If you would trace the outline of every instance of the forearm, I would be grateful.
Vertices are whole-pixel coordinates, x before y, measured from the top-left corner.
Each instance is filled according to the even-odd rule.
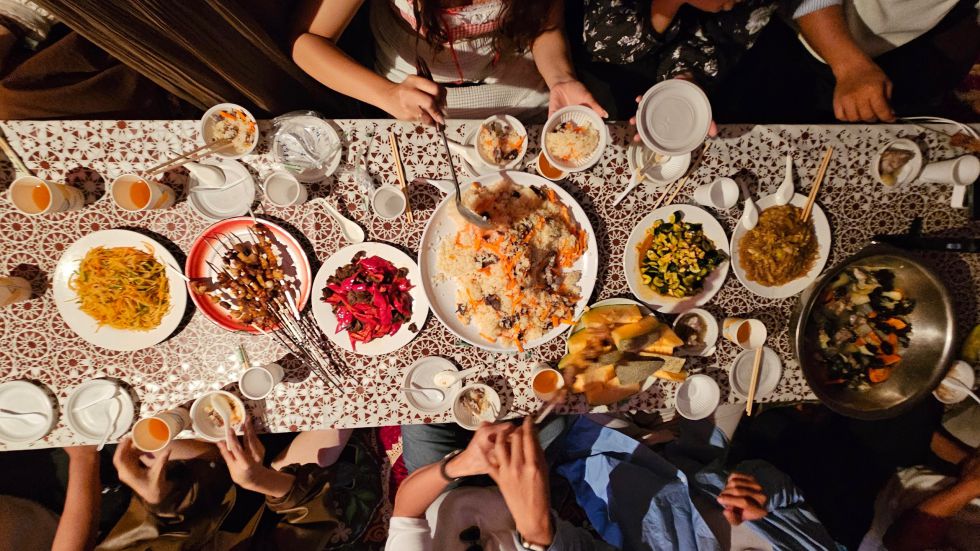
[[[287,495],[292,489],[296,479],[294,475],[276,470],[267,468],[260,472],[252,482],[248,484],[246,489],[260,493],[274,499],[280,499]]]
[[[683,0],[655,0],[651,3],[650,14],[650,18],[653,29],[658,33],[663,33],[669,26],[683,2]]]
[[[974,499],[980,497],[980,485],[973,483],[959,482],[936,494],[919,504],[917,509],[926,514],[936,517],[950,517],[955,515]]]
[[[410,475],[402,482],[396,495],[393,513],[394,517],[422,518],[428,508],[442,493],[450,483],[441,473],[442,460],[418,469]],[[445,468],[447,476],[452,479],[480,474],[474,467],[470,456],[463,452],[450,459]]]
[[[815,11],[797,19],[802,35],[813,49],[824,59],[836,75],[863,64],[873,63],[869,57],[863,52],[851,36],[840,4]]]
[[[94,540],[99,513],[101,490],[98,456],[94,454],[90,457],[74,458],[70,460],[65,505],[60,518],[51,550],[60,551],[80,550],[91,548]]]
[[[937,548],[941,546],[945,538],[948,527],[948,520],[960,511],[971,501],[980,495],[980,490],[973,484],[959,482],[924,501],[915,508],[906,511],[896,519],[883,536],[883,542],[890,551],[908,551]]]
[[[553,2],[553,7],[549,15],[548,29],[537,37],[532,44],[531,49],[533,59],[540,74],[549,88],[561,83],[576,79],[567,43],[561,23],[563,19],[563,2]]]
[[[315,79],[329,88],[343,94],[375,106],[381,109],[387,110],[387,102],[391,97],[391,91],[395,84],[349,57],[329,39],[310,33],[303,33],[294,41],[292,54],[294,61],[306,72]]]

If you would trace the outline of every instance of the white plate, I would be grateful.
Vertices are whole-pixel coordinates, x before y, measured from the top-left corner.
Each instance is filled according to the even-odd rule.
[[[451,209],[455,208],[453,195],[447,195],[434,211],[426,226],[420,245],[419,260],[423,286],[432,311],[443,325],[453,334],[467,343],[492,352],[513,353],[519,350],[514,346],[486,342],[480,335],[476,326],[463,324],[457,317],[455,299],[456,283],[449,275],[440,281],[436,281],[438,248],[443,239],[452,238],[457,230],[456,222],[450,217]],[[574,318],[578,318],[590,298],[597,279],[599,253],[594,231],[584,211],[571,195],[558,185],[542,177],[522,172],[506,171],[478,178],[474,181],[487,185],[507,175],[517,184],[524,186],[536,186],[553,190],[563,204],[568,207],[574,220],[588,233],[587,249],[570,269],[581,271],[580,285],[580,299],[575,309]],[[566,330],[566,326],[560,324],[541,337],[523,344],[526,350],[539,346],[553,339]],[[464,193],[473,183],[465,183],[460,186]]]
[[[774,392],[781,378],[782,372],[782,363],[777,353],[768,347],[763,347],[763,356],[756,388],[755,398],[760,399],[770,395]],[[729,369],[730,385],[733,394],[739,399],[747,400],[748,390],[751,384],[751,377],[755,350],[745,350],[736,357]]]
[[[419,412],[432,413],[443,411],[450,407],[455,396],[462,387],[462,381],[457,381],[454,385],[444,389],[435,384],[434,379],[435,375],[444,371],[458,371],[455,365],[445,358],[434,356],[418,359],[408,370],[403,386],[408,388],[429,389],[439,389],[445,393],[444,400],[437,402],[429,399],[419,393],[406,392],[399,390],[408,405]]]
[[[63,319],[79,337],[97,346],[116,351],[133,351],[156,345],[170,336],[178,326],[184,313],[187,299],[185,282],[169,268],[165,272],[168,280],[171,305],[170,311],[166,313],[157,327],[148,331],[136,331],[116,329],[107,326],[99,328],[95,320],[78,307],[76,292],[68,288],[68,282],[89,250],[100,245],[107,248],[132,247],[142,250],[149,245],[158,261],[176,267],[180,266],[173,256],[163,245],[151,238],[132,231],[115,229],[93,232],[73,243],[63,254],[54,270],[52,286],[55,302]]]
[[[226,173],[226,185],[242,179],[240,183],[226,190],[195,193],[190,192],[201,184],[192,174],[189,178],[187,187],[188,195],[187,201],[193,210],[205,218],[216,221],[231,217],[244,215],[248,213],[256,195],[256,188],[254,180],[248,170],[239,162],[228,159],[215,159],[200,162],[204,165],[209,165],[218,167]]]
[[[668,184],[677,180],[686,172],[690,165],[691,157],[690,152],[680,155],[672,156],[661,164],[646,169],[647,180],[659,185],[655,187],[662,190],[664,184]],[[636,171],[642,160],[652,159],[654,152],[641,144],[631,144],[627,150],[627,161],[632,173]]]
[[[343,247],[328,258],[319,269],[313,284],[313,315],[320,328],[333,343],[347,351],[367,356],[374,356],[394,352],[409,343],[422,329],[429,311],[429,304],[422,287],[422,277],[417,264],[411,257],[391,245],[375,242],[366,242]],[[395,334],[379,338],[367,343],[358,343],[356,350],[352,347],[347,331],[336,333],[337,319],[330,305],[322,301],[322,292],[329,278],[341,267],[350,263],[355,254],[362,251],[366,253],[366,257],[377,256],[389,261],[397,268],[408,268],[408,280],[414,285],[409,293],[412,298],[412,316],[410,321],[403,324]],[[411,332],[409,326],[415,324],[416,330]]]
[[[709,416],[715,411],[720,400],[720,388],[716,381],[707,375],[697,374],[689,377],[678,387],[675,397],[675,408],[681,416],[691,420],[699,420]]]
[[[0,384],[0,408],[18,412],[35,412],[44,414],[48,419],[34,421],[37,416],[28,416],[32,420],[27,422],[11,419],[0,419],[0,441],[6,444],[25,443],[32,442],[41,438],[48,434],[56,423],[57,419],[51,397],[40,387],[27,381],[15,380]]]
[[[474,383],[466,386],[459,390],[452,398],[452,414],[457,424],[463,428],[471,431],[475,431],[483,421],[494,422],[500,417],[501,409],[501,401],[497,392],[492,388],[482,383]],[[495,408],[497,414],[493,416],[492,411],[485,419],[478,419],[469,413],[463,410],[460,406],[459,398],[471,389],[484,389],[491,408]]]
[[[715,345],[720,334],[720,328],[716,318],[708,311],[698,308],[695,308],[679,313],[673,325],[675,332],[679,322],[682,318],[693,315],[702,319],[706,325],[704,339],[704,348],[695,353],[687,353],[683,346],[678,348],[676,352],[678,356],[698,356],[705,357],[713,355],[716,349]]]
[[[108,427],[112,413],[112,408],[117,408],[118,413],[113,423],[114,427],[109,440],[117,440],[123,436],[134,422],[135,414],[134,402],[128,392],[111,380],[103,379],[94,379],[81,384],[70,393],[65,404],[64,417],[71,430],[89,440],[100,441]],[[75,407],[83,406],[104,395],[106,387],[118,390],[115,397],[98,403],[79,411],[74,411]]]
[[[749,280],[739,262],[738,244],[747,231],[742,225],[737,223],[732,235],[731,241],[732,263],[734,273],[740,282],[749,290],[756,295],[767,298],[785,298],[798,294],[812,284],[823,270],[829,257],[832,241],[831,231],[828,219],[818,204],[814,203],[811,214],[818,243],[818,249],[817,258],[810,270],[803,276],[781,286],[769,287]],[[761,199],[756,203],[760,213],[766,209],[775,205],[775,197],[771,195]],[[807,201],[807,196],[797,193],[789,203],[802,209]]]
[[[623,267],[630,290],[640,301],[663,313],[680,313],[709,302],[723,286],[728,270],[730,262],[726,261],[721,264],[704,280],[702,290],[696,295],[681,299],[659,295],[641,281],[638,246],[644,241],[647,230],[658,220],[666,220],[668,216],[678,211],[683,212],[683,222],[701,224],[706,237],[712,241],[715,247],[730,256],[729,243],[724,230],[720,223],[706,211],[700,207],[682,204],[665,206],[657,209],[646,216],[634,227],[627,242],[623,256]]]

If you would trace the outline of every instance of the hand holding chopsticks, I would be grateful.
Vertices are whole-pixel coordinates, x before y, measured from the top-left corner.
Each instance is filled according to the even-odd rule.
[[[804,208],[800,216],[801,221],[806,221],[810,216],[815,200],[825,176],[833,151],[833,146],[828,146],[817,172],[812,185],[811,190]]]

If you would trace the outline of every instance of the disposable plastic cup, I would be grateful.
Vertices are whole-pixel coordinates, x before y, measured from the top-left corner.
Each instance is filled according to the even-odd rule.
[[[37,215],[54,213],[80,209],[84,206],[84,196],[81,190],[67,185],[48,182],[32,176],[23,176],[13,181],[10,186],[8,194],[10,200],[19,211],[28,215]]]

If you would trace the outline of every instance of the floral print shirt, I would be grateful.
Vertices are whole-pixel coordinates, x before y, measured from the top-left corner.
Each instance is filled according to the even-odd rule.
[[[688,72],[702,85],[712,85],[735,64],[742,53],[750,48],[778,6],[777,0],[745,0],[738,3],[730,12],[708,13],[684,4],[664,32],[660,34],[653,29],[650,17],[651,0],[584,0],[585,13],[583,40],[595,61],[617,64],[628,64],[647,60],[657,64],[656,73],[658,82]]]

